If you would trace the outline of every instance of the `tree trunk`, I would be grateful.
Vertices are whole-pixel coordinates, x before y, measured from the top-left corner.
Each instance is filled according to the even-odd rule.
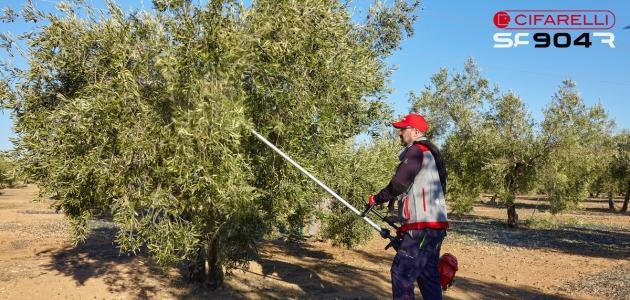
[[[506,190],[511,192],[506,193],[504,197],[505,197],[504,201],[507,208],[508,220],[507,219],[508,227],[513,228],[517,228],[518,226],[518,215],[516,211],[516,192],[509,190],[512,185],[512,181],[510,180],[508,185],[506,186]]]
[[[615,204],[613,200],[613,195],[612,190],[608,192],[608,199],[609,209],[611,212],[615,212]]]
[[[496,192],[491,198],[489,203],[495,206],[497,205],[497,201],[496,200],[497,196]]]
[[[203,247],[198,250],[197,256],[195,259],[188,261],[188,274],[187,274],[189,282],[194,283],[204,283],[208,288],[215,289],[221,286],[224,281],[224,274],[219,257],[219,243],[218,239],[214,239],[210,244]]]
[[[194,283],[201,283],[206,281],[206,275],[205,264],[206,260],[205,253],[205,248],[200,248],[197,252],[197,258],[188,261],[188,281]]]
[[[624,202],[622,207],[620,211],[621,212],[627,212],[628,208],[628,206],[630,198],[630,182],[628,182],[627,187],[626,193],[624,198]]]
[[[219,256],[219,240],[220,239],[216,238],[211,241],[208,251],[208,286],[213,289],[220,287],[224,281],[224,274]]]
[[[517,228],[518,226],[518,215],[516,211],[516,207],[514,203],[513,202],[509,204],[508,205],[507,209],[508,217],[508,226],[512,228]]]

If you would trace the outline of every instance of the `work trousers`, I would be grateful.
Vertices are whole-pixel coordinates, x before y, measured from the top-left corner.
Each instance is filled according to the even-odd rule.
[[[405,232],[400,246],[394,258],[391,269],[392,291],[393,299],[414,299],[414,282],[417,282],[420,288],[423,299],[428,300],[442,299],[442,293],[438,268],[441,244],[446,234],[446,229],[425,229],[421,230],[410,230]]]

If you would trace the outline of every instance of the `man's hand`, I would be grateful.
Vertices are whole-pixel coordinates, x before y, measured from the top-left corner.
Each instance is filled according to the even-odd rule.
[[[376,201],[374,195],[370,194],[368,202],[368,204],[366,204],[365,209],[361,214],[361,217],[365,217],[370,210],[376,205]]]

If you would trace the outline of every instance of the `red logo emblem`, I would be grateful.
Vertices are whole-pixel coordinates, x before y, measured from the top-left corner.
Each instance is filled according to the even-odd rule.
[[[504,11],[498,11],[494,16],[493,21],[496,27],[501,28],[505,28],[509,25],[510,21],[510,17],[508,13]]]

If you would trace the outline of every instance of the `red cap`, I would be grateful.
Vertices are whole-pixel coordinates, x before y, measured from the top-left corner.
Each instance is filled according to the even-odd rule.
[[[428,125],[423,116],[422,116],[418,114],[413,114],[413,113],[405,116],[402,121],[392,123],[392,125],[396,128],[404,128],[411,127],[416,129],[424,133],[426,133],[428,129]]]

